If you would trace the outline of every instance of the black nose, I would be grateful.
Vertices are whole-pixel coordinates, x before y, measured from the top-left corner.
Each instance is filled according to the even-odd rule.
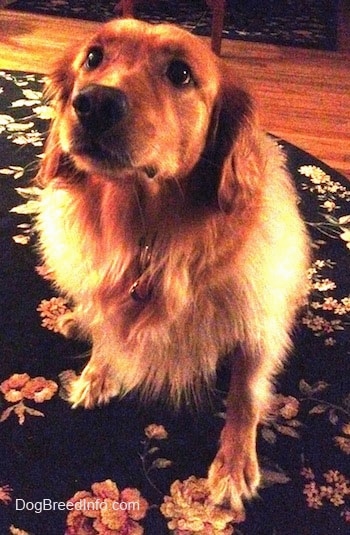
[[[78,118],[84,128],[101,132],[108,130],[122,120],[126,116],[128,109],[128,102],[125,93],[121,90],[106,86],[95,84],[91,84],[80,91],[74,99],[72,104]]]

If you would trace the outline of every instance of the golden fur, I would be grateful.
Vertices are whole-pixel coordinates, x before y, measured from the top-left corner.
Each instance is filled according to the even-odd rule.
[[[65,319],[65,330],[74,330],[77,323],[81,335],[92,339],[92,356],[82,374],[72,386],[71,399],[74,406],[92,407],[137,388],[150,397],[164,394],[176,405],[184,398],[197,397],[203,385],[212,385],[219,360],[229,354],[232,370],[225,428],[222,432],[219,451],[208,473],[213,501],[241,509],[243,499],[254,495],[260,479],[255,447],[256,428],[268,402],[271,381],[281,367],[290,346],[290,334],[297,309],[304,294],[307,257],[307,236],[298,212],[296,195],[285,167],[285,158],[277,144],[258,129],[250,96],[235,76],[234,67],[217,58],[200,39],[176,27],[125,20],[106,23],[87,45],[64,56],[52,74],[48,90],[57,108],[38,179],[43,186],[40,214],[37,221],[43,258],[55,275],[56,286],[76,304],[74,314]]]

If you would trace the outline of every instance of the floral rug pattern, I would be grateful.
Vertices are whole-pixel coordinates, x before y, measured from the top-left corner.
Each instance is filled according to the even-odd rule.
[[[51,290],[49,278],[36,259],[30,216],[36,211],[36,191],[31,181],[40,160],[52,110],[42,100],[43,79],[39,75],[1,71],[0,76],[0,241],[0,360],[0,533],[17,535],[165,535],[170,532],[179,535],[312,535],[347,534],[350,529],[350,287],[349,281],[350,235],[350,187],[343,177],[309,155],[281,140],[289,156],[289,165],[300,195],[300,206],[313,240],[314,258],[309,271],[310,298],[302,313],[295,334],[295,350],[285,371],[279,379],[269,421],[259,429],[258,452],[263,471],[263,484],[258,498],[247,505],[244,515],[213,506],[208,499],[206,471],[214,455],[225,412],[224,398],[227,376],[226,369],[219,370],[217,390],[211,401],[198,412],[185,407],[176,415],[160,402],[147,407],[142,406],[135,395],[94,410],[71,409],[65,398],[65,381],[83,367],[87,347],[65,339],[60,335],[58,317],[67,310],[67,302]]]
[[[270,43],[282,45],[335,50],[337,46],[337,24],[339,4],[339,0],[227,0],[223,34],[224,38]],[[177,23],[200,35],[211,35],[211,12],[204,0],[152,0],[140,2],[136,7],[135,15],[139,18],[153,22],[165,22]],[[99,0],[88,3],[84,0],[18,0],[9,6],[10,9],[67,17],[99,21],[104,22],[116,16],[116,0]]]

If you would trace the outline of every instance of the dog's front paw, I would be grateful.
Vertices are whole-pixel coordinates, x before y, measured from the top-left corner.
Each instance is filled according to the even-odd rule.
[[[222,449],[220,449],[210,467],[208,477],[208,482],[212,501],[216,504],[226,506],[236,511],[241,511],[244,509],[243,500],[250,499],[256,495],[260,480],[260,475],[258,463],[255,451],[247,453],[243,451],[238,455],[231,455]]]
[[[118,390],[115,379],[112,375],[110,368],[107,365],[100,369],[96,369],[88,365],[83,372],[81,376],[71,382],[68,388],[68,399],[74,408],[81,406],[87,409],[106,404],[109,402],[112,397],[116,395]]]

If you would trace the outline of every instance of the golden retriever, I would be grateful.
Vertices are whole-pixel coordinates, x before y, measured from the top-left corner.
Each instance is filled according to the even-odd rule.
[[[290,346],[290,333],[298,306],[305,293],[305,275],[308,258],[308,238],[297,208],[297,198],[285,165],[285,158],[275,141],[258,129],[251,97],[236,77],[234,66],[215,56],[201,39],[177,27],[165,24],[154,25],[134,20],[119,20],[104,24],[90,42],[77,51],[68,51],[52,72],[48,90],[56,110],[38,179],[42,187],[41,209],[37,223],[43,260],[53,272],[57,287],[74,302],[74,313],[65,318],[65,331],[77,331],[92,341],[92,356],[79,378],[72,384],[70,398],[73,406],[94,407],[136,389],[146,396],[165,396],[174,404],[199,398],[202,388],[213,386],[217,365],[224,357],[230,361],[231,373],[226,422],[221,434],[219,450],[207,475],[213,501],[241,509],[243,500],[255,495],[260,480],[255,443],[258,423],[267,409],[273,376],[279,371]]]

